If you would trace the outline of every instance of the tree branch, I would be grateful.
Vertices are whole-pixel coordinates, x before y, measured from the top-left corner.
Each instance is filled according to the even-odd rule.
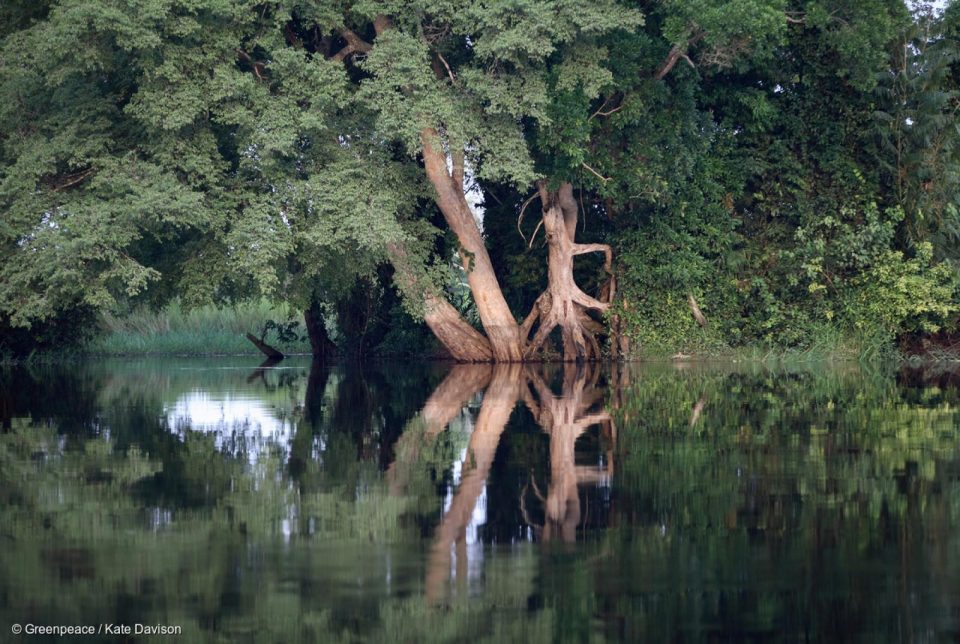
[[[581,162],[582,166],[596,176],[603,182],[605,183],[609,181],[611,177],[605,177],[599,173],[585,162]]]
[[[621,103],[615,107],[608,110],[603,110],[607,105],[619,92],[616,92],[605,99],[602,105],[588,118],[588,122],[599,116],[609,116],[623,109],[624,104],[621,100]]]
[[[239,48],[234,51],[238,54],[237,55],[250,65],[255,76],[262,81],[266,79],[263,73],[266,65],[262,62],[256,61],[246,52]]]
[[[51,186],[51,189],[56,192],[62,191],[79,184],[92,175],[95,171],[94,166],[87,169],[68,176],[60,183]]]
[[[687,50],[705,37],[704,31],[698,31],[691,36],[684,44],[674,44],[655,74],[656,80],[662,80],[674,67],[681,58],[685,59],[692,67],[695,67],[687,55]]]
[[[457,84],[456,78],[450,66],[446,60],[441,53],[437,50],[436,54],[443,65],[446,69],[448,75],[453,85]]]
[[[347,43],[343,48],[333,55],[332,60],[339,62],[344,60],[351,55],[355,53],[368,53],[372,47],[369,43],[359,37],[356,33],[349,29],[345,29],[341,31],[341,35]]]
[[[596,243],[592,244],[575,244],[573,248],[573,256],[594,252],[603,252],[606,258],[604,266],[605,272],[612,275],[612,247],[606,244]]]

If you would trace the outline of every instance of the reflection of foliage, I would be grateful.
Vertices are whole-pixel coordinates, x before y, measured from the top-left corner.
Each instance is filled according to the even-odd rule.
[[[415,415],[438,374],[325,372],[311,374],[316,400],[285,412],[296,426],[288,443],[277,439],[250,456],[221,437],[186,427],[175,433],[158,419],[163,400],[199,386],[189,375],[137,366],[129,371],[82,371],[74,399],[52,412],[73,419],[70,432],[39,414],[29,421],[21,400],[0,444],[0,619],[33,623],[138,621],[182,624],[188,641],[534,641],[736,639],[807,633],[813,640],[890,639],[890,633],[945,633],[960,572],[958,445],[960,390],[899,384],[888,374],[833,368],[812,371],[645,367],[623,391],[611,391],[619,427],[609,498],[587,485],[580,488],[585,518],[575,544],[526,543],[517,496],[532,472],[540,482],[550,482],[549,442],[526,407],[513,413],[486,482],[487,524],[477,535],[488,544],[469,554],[478,574],[451,580],[452,596],[439,607],[424,601],[425,544],[433,540],[446,491],[453,485],[450,465],[460,459],[476,415],[476,397],[446,430],[429,437],[423,418]],[[286,392],[246,383],[272,404],[289,406],[291,396],[304,395],[302,377]],[[577,441],[577,463],[596,456],[597,431],[590,431]],[[243,387],[244,380],[215,370],[205,373],[215,387]],[[393,489],[385,465],[407,468],[402,490]],[[59,392],[72,381],[42,370]],[[34,385],[23,375],[19,385],[30,394]],[[896,621],[909,613],[910,627]]]
[[[960,574],[958,567],[941,568],[960,542],[950,527],[957,517],[956,447],[960,423],[956,392],[941,392],[923,401],[912,401],[887,378],[852,372],[689,373],[651,370],[622,399],[618,478],[620,503],[635,510],[630,529],[611,530],[604,535],[605,568],[643,567],[648,580],[645,589],[675,578],[695,587],[704,602],[697,610],[702,624],[720,623],[723,633],[773,633],[807,615],[807,631],[844,639],[843,625],[861,624],[861,634],[881,638],[897,629],[898,592],[918,593],[908,609],[919,624],[943,610],[941,585]],[[693,607],[668,606],[653,593],[643,592],[632,601],[609,597],[621,614],[636,615],[637,626],[671,637]],[[738,597],[723,590],[732,586],[751,590]],[[830,623],[831,614],[843,614],[843,624]],[[700,405],[703,412],[696,418],[691,411]],[[819,591],[803,592],[803,583]]]

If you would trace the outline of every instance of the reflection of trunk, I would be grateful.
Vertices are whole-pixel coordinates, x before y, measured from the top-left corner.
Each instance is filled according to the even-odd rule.
[[[323,394],[325,390],[330,371],[320,360],[314,359],[311,363],[303,405],[302,414],[296,422],[296,428],[291,444],[288,466],[291,477],[297,479],[301,477],[313,455],[313,440],[320,421]]]
[[[258,379],[262,380],[264,385],[267,386],[266,375],[268,370],[277,364],[282,360],[275,358],[269,357],[248,375],[246,382],[251,383]]]
[[[418,416],[414,419],[413,423],[423,423],[423,432],[415,431],[411,423],[400,437],[394,447],[395,459],[387,470],[386,476],[391,494],[396,495],[402,494],[406,488],[411,467],[416,467],[420,448],[425,439],[433,439],[460,413],[473,395],[487,386],[492,375],[492,367],[488,365],[455,365],[429,398]]]
[[[523,393],[524,401],[540,426],[550,437],[550,465],[551,477],[547,497],[543,498],[534,480],[534,492],[544,504],[545,521],[542,530],[542,538],[546,541],[556,537],[568,543],[576,541],[576,531],[581,515],[578,485],[597,482],[612,475],[612,453],[608,453],[607,468],[604,472],[594,467],[576,466],[575,461],[575,447],[577,439],[592,425],[601,424],[606,438],[612,442],[615,438],[615,430],[610,414],[602,410],[590,412],[602,398],[602,393],[595,386],[599,372],[595,368],[589,376],[579,366],[567,365],[565,369],[562,396],[555,396],[540,376],[528,368],[527,377],[539,400],[535,400],[526,386]]]
[[[451,546],[457,544],[458,569],[466,570],[465,533],[478,499],[483,490],[502,433],[519,397],[521,380],[521,368],[517,365],[502,365],[494,368],[490,385],[484,393],[483,400],[462,467],[461,481],[448,510],[441,521],[431,553],[427,571],[426,592],[429,601],[435,601],[441,598],[446,583],[450,576]]]
[[[613,473],[612,447],[617,437],[611,416],[601,406],[603,395],[597,386],[600,373],[596,366],[569,364],[565,366],[562,396],[555,396],[539,373],[519,365],[457,365],[432,394],[415,421],[400,438],[395,448],[396,456],[387,473],[391,494],[402,494],[409,469],[416,466],[421,446],[434,439],[462,410],[476,391],[487,386],[462,466],[460,482],[438,528],[427,566],[426,595],[430,602],[444,599],[451,576],[452,557],[456,558],[456,578],[463,581],[467,568],[466,533],[495,457],[501,436],[518,400],[522,399],[544,431],[550,436],[550,458],[551,480],[546,499],[533,482],[534,490],[545,506],[546,522],[537,531],[545,541],[558,536],[566,541],[574,541],[581,516],[578,485],[608,479]],[[609,447],[606,456],[607,466],[604,470],[575,465],[576,439],[594,424],[601,424],[603,438]],[[521,508],[526,517],[525,505],[521,498]]]
[[[336,351],[336,345],[330,340],[317,302],[312,302],[309,308],[304,310],[304,318],[305,326],[310,342],[312,354],[316,359],[325,360],[334,355]]]
[[[603,332],[603,325],[589,316],[590,312],[603,313],[608,309],[615,292],[615,284],[612,273],[612,248],[605,244],[578,244],[574,242],[578,218],[578,211],[571,184],[564,182],[556,192],[550,193],[542,181],[539,187],[543,211],[542,220],[548,244],[548,288],[537,300],[521,327],[521,337],[525,340],[536,324],[540,325],[525,349],[525,357],[529,358],[543,346],[553,329],[560,327],[563,347],[563,360],[568,361],[597,360],[601,358],[601,349],[597,336]],[[575,283],[573,273],[575,256],[594,252],[604,252],[605,258],[604,270],[611,276],[600,301],[586,294]]]

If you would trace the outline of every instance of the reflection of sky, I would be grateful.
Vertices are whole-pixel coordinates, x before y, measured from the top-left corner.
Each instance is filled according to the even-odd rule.
[[[481,578],[484,557],[483,544],[478,535],[479,528],[487,523],[487,486],[484,485],[475,505],[469,522],[465,528],[465,539],[467,547],[467,576],[468,582],[478,583]],[[452,504],[456,489],[461,481],[463,464],[468,455],[468,448],[464,447],[452,465],[451,472],[452,484],[447,487],[447,491],[443,501],[443,515],[447,514]],[[450,423],[448,431],[458,431],[469,435],[474,429],[473,420],[469,413],[464,410],[461,415]],[[450,569],[451,579],[456,578],[457,562],[456,543],[452,543],[451,548],[451,565]]]
[[[234,393],[215,394],[199,390],[182,395],[171,405],[165,405],[164,413],[170,426],[180,433],[188,429],[215,434],[217,449],[232,454],[245,453],[251,463],[255,463],[264,449],[272,445],[286,445],[294,430],[289,418],[278,417],[276,410],[257,398]]]

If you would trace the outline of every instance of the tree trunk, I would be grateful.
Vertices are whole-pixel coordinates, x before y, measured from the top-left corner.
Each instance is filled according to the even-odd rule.
[[[463,189],[463,151],[453,154],[452,171],[448,171],[447,156],[442,151],[439,134],[432,128],[425,128],[421,133],[426,174],[437,192],[435,200],[449,226],[458,238],[461,258],[491,351],[493,362],[520,362],[523,358],[519,327],[502,293],[481,233],[467,202]]]
[[[268,359],[276,361],[282,360],[285,357],[283,353],[250,333],[246,333],[246,338],[260,350]]]
[[[491,342],[462,318],[458,311],[442,297],[434,296],[428,296],[426,300],[427,310],[425,316],[425,322],[444,347],[457,362],[485,362],[498,361],[491,350]]]
[[[323,361],[332,356],[336,353],[336,345],[330,340],[317,304],[312,301],[310,307],[304,310],[304,320],[310,343],[313,357],[316,359]]]
[[[570,183],[563,183],[557,192],[549,193],[542,181],[539,187],[543,210],[543,223],[548,245],[548,288],[538,299],[519,330],[524,340],[538,323],[537,331],[525,348],[524,358],[530,359],[536,351],[540,350],[552,331],[560,326],[564,361],[578,361],[597,360],[602,358],[598,335],[604,331],[604,326],[589,316],[590,311],[602,313],[607,310],[615,292],[615,286],[612,270],[612,248],[605,244],[578,244],[574,242],[578,216],[577,206]],[[575,283],[573,273],[575,255],[602,251],[606,257],[604,267],[610,277],[601,301],[586,294]]]
[[[465,321],[459,313],[442,295],[435,292],[432,284],[424,284],[417,276],[417,272],[412,266],[406,249],[401,243],[388,243],[387,251],[395,270],[395,280],[402,293],[407,297],[420,297],[424,305],[424,320],[433,333],[453,359],[459,362],[493,362],[493,354],[487,338]]]

